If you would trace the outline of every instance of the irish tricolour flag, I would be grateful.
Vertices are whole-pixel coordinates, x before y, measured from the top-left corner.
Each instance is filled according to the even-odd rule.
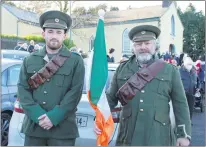
[[[97,135],[97,145],[100,146],[107,146],[114,129],[114,124],[111,113],[106,96],[105,92],[105,88],[108,75],[108,67],[105,41],[104,26],[104,19],[103,17],[105,12],[103,10],[99,10],[99,19],[94,42],[94,47],[90,54],[88,59],[87,61],[87,65],[86,74],[87,72],[86,80],[86,84],[88,95],[89,100],[92,107],[95,110],[96,114],[96,123],[99,129],[103,130],[102,131],[101,135]]]

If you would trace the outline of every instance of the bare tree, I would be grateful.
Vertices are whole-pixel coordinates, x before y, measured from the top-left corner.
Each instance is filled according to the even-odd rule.
[[[86,9],[83,7],[76,7],[73,11],[72,10],[73,14],[77,15],[81,15],[86,14]]]
[[[70,10],[70,2],[71,2],[71,8],[72,8],[74,3],[76,2],[74,1],[54,1],[53,2],[59,9],[61,11],[65,13],[69,12]]]
[[[43,12],[51,9],[51,7],[52,1],[22,1],[18,3],[17,3],[14,1],[12,2],[19,8],[29,11],[39,14],[43,13]]]
[[[111,11],[119,11],[119,8],[117,7],[112,7],[111,5],[110,10]]]

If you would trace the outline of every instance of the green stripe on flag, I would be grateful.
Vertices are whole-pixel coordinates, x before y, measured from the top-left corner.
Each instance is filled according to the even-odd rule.
[[[108,75],[108,68],[107,57],[105,39],[104,28],[104,24],[103,20],[99,19],[98,25],[97,27],[96,36],[94,42],[94,52],[92,66],[91,74],[90,87],[91,101],[94,105],[98,105],[97,104],[103,91],[103,89],[106,84],[107,79]]]

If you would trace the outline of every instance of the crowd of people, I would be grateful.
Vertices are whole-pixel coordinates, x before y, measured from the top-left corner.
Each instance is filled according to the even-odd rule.
[[[15,46],[14,50],[27,51],[30,53],[31,53],[42,48],[41,47],[40,45],[36,43],[35,45],[35,42],[32,40],[31,40],[29,45],[26,43],[22,42],[18,42],[16,48]]]

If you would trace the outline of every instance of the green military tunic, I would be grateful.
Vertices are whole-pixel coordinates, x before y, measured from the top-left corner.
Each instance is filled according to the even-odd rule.
[[[121,109],[123,109],[120,115],[120,123],[118,135],[116,145],[149,146],[155,146],[153,145],[164,146],[175,145],[176,141],[176,138],[182,138],[186,137],[190,139],[191,133],[191,123],[189,115],[189,111],[183,87],[178,70],[175,66],[165,63],[164,67],[161,70],[151,82],[147,84],[141,91],[137,92],[135,97],[131,100]],[[119,88],[135,73],[140,69],[136,61],[135,56],[132,56],[129,60],[120,64],[115,73],[110,87],[107,94],[108,101],[111,109],[115,107],[118,103],[118,97],[115,96]],[[172,100],[176,123],[176,129],[172,131],[169,113],[170,109],[169,101]]]
[[[46,57],[46,51],[45,47],[41,50],[34,52],[29,56],[24,59],[21,69],[19,78],[18,87],[18,96],[20,100],[20,103],[23,108],[26,115],[25,116],[22,127],[22,132],[29,136],[60,139],[76,138],[79,136],[78,129],[76,123],[76,118],[75,113],[82,94],[84,80],[85,70],[83,61],[82,57],[77,54],[71,53],[64,45],[60,50],[60,56],[68,57],[63,66],[49,79],[45,83],[41,85],[36,89],[32,90],[29,86],[27,81],[31,76],[42,68],[48,61]],[[40,127],[39,124],[38,117],[46,113],[49,118],[54,126],[50,130],[46,130]]]

